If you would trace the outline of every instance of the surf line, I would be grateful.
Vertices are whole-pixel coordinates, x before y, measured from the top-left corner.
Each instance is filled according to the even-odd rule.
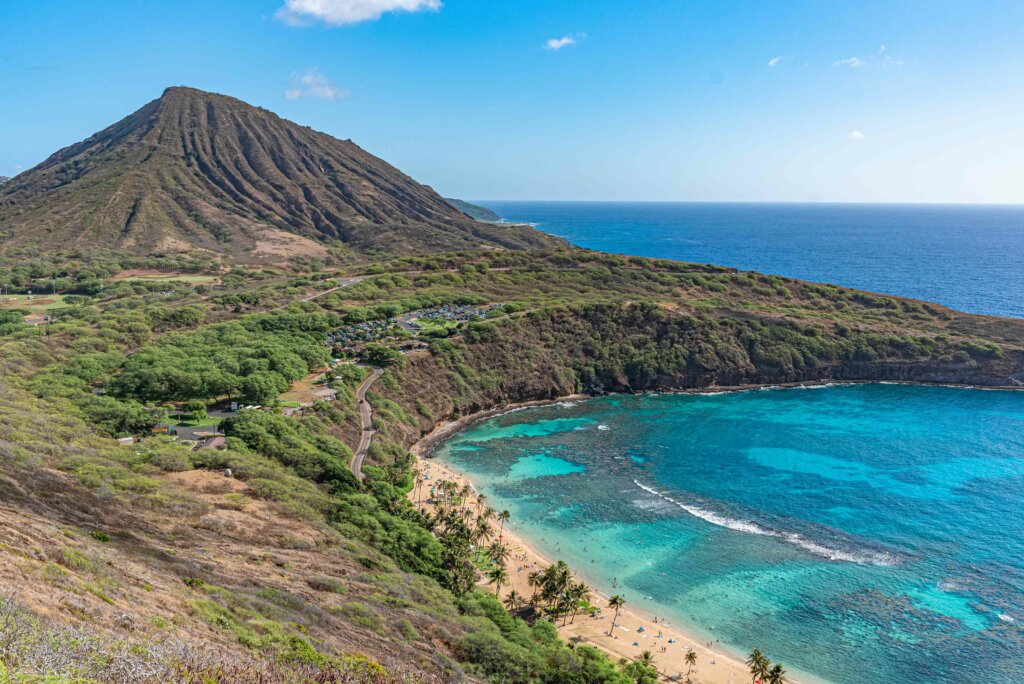
[[[898,559],[892,554],[884,552],[860,551],[847,551],[831,547],[808,539],[796,533],[770,529],[751,521],[731,518],[679,500],[645,485],[637,480],[632,480],[637,487],[674,505],[690,514],[709,523],[735,531],[762,536],[771,537],[798,547],[812,554],[831,561],[856,563],[861,565],[894,566],[898,564]]]

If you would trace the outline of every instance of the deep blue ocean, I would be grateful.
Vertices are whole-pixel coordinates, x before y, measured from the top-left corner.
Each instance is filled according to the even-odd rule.
[[[709,263],[932,301],[972,313],[1024,317],[1024,206],[960,206],[912,205],[673,203],[516,202],[480,200],[506,220],[533,223],[543,231],[561,236],[580,246],[608,252]]]
[[[696,395],[614,396],[515,411],[484,421],[452,437],[436,454],[468,475],[495,507],[511,510],[514,524],[548,557],[564,559],[603,592],[624,594],[627,600],[743,655],[756,646],[805,681],[1010,684],[1024,682],[1024,392],[890,385],[860,385]]]

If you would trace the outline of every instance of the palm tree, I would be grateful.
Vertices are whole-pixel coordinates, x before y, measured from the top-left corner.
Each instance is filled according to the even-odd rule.
[[[771,666],[770,660],[762,654],[759,650],[755,648],[747,659],[746,662],[751,673],[753,682],[766,677]]]
[[[523,602],[521,596],[513,589],[508,593],[503,601],[504,605],[510,612],[521,607]]]
[[[651,667],[654,657],[651,651],[646,650],[642,652],[637,660],[643,665],[647,667]]]
[[[500,596],[501,585],[509,580],[508,574],[504,567],[498,566],[489,571],[487,575],[491,582],[495,584],[496,588],[496,596]]]
[[[687,674],[688,678],[697,660],[697,655],[695,651],[689,650],[685,656],[685,660],[689,667]]]
[[[528,585],[534,590],[529,603],[536,603],[542,586],[543,586],[543,574],[539,571],[534,570],[529,573],[527,579]]]
[[[571,618],[570,622],[574,622],[576,616],[583,603],[591,600],[592,596],[590,588],[584,582],[578,582],[573,585],[570,592],[572,599]]]
[[[478,517],[471,534],[473,543],[479,543],[491,536],[491,528],[488,522],[481,517]]]
[[[492,560],[499,565],[504,565],[510,555],[510,550],[498,541],[496,541],[488,547],[488,552]]]
[[[609,608],[613,608],[615,612],[613,618],[608,634],[610,636],[612,636],[621,607],[625,604],[625,599],[621,596],[616,594],[610,598],[608,604]]]
[[[785,684],[786,681],[785,676],[785,672],[781,664],[776,663],[768,672],[767,675],[768,684]]]
[[[502,541],[503,529],[505,523],[510,517],[510,512],[507,510],[503,510],[497,514],[496,517],[500,524],[498,541]]]

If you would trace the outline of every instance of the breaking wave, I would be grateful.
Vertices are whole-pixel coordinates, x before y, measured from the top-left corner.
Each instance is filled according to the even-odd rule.
[[[892,554],[884,552],[862,551],[850,551],[834,548],[808,539],[797,533],[771,529],[750,521],[728,517],[676,499],[634,480],[634,484],[641,489],[674,505],[694,516],[712,524],[739,532],[775,538],[798,547],[813,554],[831,561],[842,562],[850,562],[862,565],[891,566],[898,564],[898,559]]]

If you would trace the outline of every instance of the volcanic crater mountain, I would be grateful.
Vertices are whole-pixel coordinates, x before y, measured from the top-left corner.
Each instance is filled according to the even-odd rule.
[[[0,187],[0,246],[73,247],[106,246],[143,254],[201,249],[243,259],[268,259],[325,253],[329,245],[340,241],[357,250],[402,253],[460,249],[517,249],[565,245],[562,241],[524,226],[483,224],[467,216],[434,191],[348,140],[338,140],[231,97],[175,86],[134,113],[85,140],[65,148]]]

